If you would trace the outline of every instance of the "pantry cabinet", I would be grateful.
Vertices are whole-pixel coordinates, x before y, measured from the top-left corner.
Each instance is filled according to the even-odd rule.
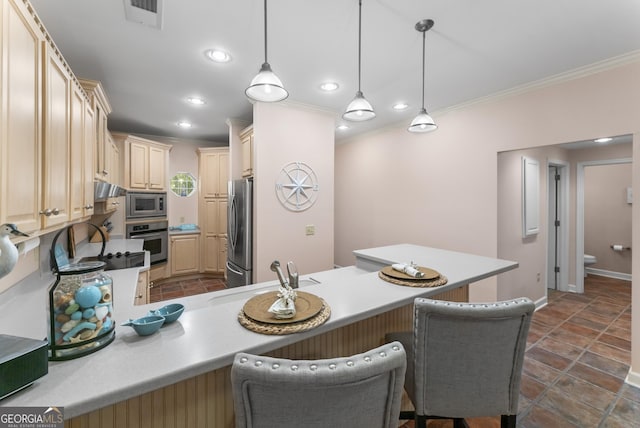
[[[170,249],[171,276],[195,273],[200,271],[199,255],[200,245],[200,235],[195,234],[185,234],[171,235],[170,240]]]
[[[124,150],[124,188],[135,190],[154,190],[161,191],[166,189],[167,185],[167,179],[166,174],[169,155],[172,146],[131,135],[113,133],[113,137]]]
[[[227,246],[227,200],[228,192],[227,188],[229,165],[228,148],[198,148],[200,185],[199,190],[199,213],[201,233],[201,272],[223,274],[225,270]]]
[[[212,148],[200,148],[199,151],[200,162],[201,196],[205,198],[226,198],[228,195],[229,155],[228,149]]]

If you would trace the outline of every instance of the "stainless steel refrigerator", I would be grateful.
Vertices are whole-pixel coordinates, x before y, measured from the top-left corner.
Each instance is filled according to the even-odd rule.
[[[244,179],[240,180],[234,180],[229,182],[228,197],[228,245],[226,269],[227,281],[227,288],[235,287],[247,285],[252,283],[252,195],[253,183],[252,179]]]

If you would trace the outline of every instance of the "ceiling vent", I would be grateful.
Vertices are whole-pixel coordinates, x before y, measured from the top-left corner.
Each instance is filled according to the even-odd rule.
[[[162,20],[163,0],[124,0],[125,16],[128,21],[159,29],[162,29]]]

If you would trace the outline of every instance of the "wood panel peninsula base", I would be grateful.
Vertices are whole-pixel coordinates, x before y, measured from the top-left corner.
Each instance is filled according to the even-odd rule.
[[[234,427],[233,404],[229,374],[234,355],[239,351],[289,358],[328,358],[355,354],[381,345],[386,332],[411,329],[413,303],[415,297],[429,297],[455,301],[468,301],[468,284],[516,268],[515,262],[411,245],[410,244],[356,251],[356,265],[301,276],[304,291],[322,297],[331,307],[331,318],[313,330],[282,336],[263,335],[245,329],[237,321],[237,316],[246,301],[260,292],[277,289],[278,280],[175,300],[187,307],[181,318],[153,335],[141,339],[129,328],[119,326],[123,319],[139,317],[158,305],[133,305],[131,297],[135,289],[135,274],[127,294],[127,270],[113,271],[114,297],[121,299],[114,307],[118,323],[115,342],[93,354],[72,361],[51,363],[47,374],[31,387],[0,402],[0,406],[64,406],[65,427],[107,428]],[[447,284],[433,288],[408,287],[390,283],[378,277],[378,265],[410,261],[436,270],[448,278]]]

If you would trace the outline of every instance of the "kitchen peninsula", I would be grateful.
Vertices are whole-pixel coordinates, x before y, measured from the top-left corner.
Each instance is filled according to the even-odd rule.
[[[331,316],[326,323],[306,332],[279,336],[259,334],[246,329],[238,323],[237,317],[245,302],[255,294],[277,288],[276,281],[178,299],[187,309],[177,322],[166,326],[153,336],[139,337],[130,328],[119,326],[126,318],[135,318],[160,305],[133,306],[137,268],[111,272],[114,282],[114,312],[118,324],[115,342],[96,353],[70,361],[50,363],[49,373],[29,388],[0,402],[0,406],[63,406],[67,425],[73,427],[144,427],[193,426],[213,427],[234,426],[229,368],[235,354],[240,351],[292,358],[324,358],[361,352],[379,345],[387,331],[410,329],[413,300],[417,297],[435,297],[450,300],[465,300],[467,284],[516,268],[515,262],[412,245],[405,244],[356,251],[357,265],[303,276],[300,283],[314,283],[303,287],[304,291],[322,297],[331,308]],[[386,282],[378,277],[378,266],[410,261],[436,270],[448,278],[448,284],[432,288],[407,287]]]

